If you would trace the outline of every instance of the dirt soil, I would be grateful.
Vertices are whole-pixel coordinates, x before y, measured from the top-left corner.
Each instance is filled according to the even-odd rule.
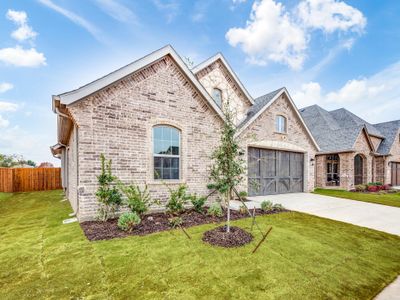
[[[131,235],[137,235],[141,236],[162,231],[170,230],[171,228],[169,221],[172,215],[165,213],[150,213],[142,217],[141,223],[134,228],[131,232],[126,232],[119,229],[117,225],[118,219],[111,219],[105,222],[99,221],[87,221],[80,224],[87,238],[92,241],[99,240],[104,240],[123,237]],[[188,227],[211,223],[220,223],[226,221],[226,212],[222,217],[218,217],[207,215],[207,208],[205,208],[202,214],[191,209],[185,211],[179,215],[183,221],[182,227]],[[231,210],[231,220],[235,220],[249,217],[249,214],[243,214],[238,211]],[[274,214],[282,211],[277,211],[265,212],[260,209],[257,209],[255,214],[256,216],[268,214]]]
[[[248,232],[238,227],[232,226],[230,229],[230,233],[226,232],[226,226],[221,226],[205,232],[202,239],[205,242],[215,246],[230,248],[242,246],[249,243],[253,240],[253,236]]]

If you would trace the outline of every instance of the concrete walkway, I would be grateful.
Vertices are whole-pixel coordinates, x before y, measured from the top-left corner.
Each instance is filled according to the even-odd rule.
[[[250,209],[255,207],[259,208],[262,201],[267,200],[281,204],[286,208],[290,210],[302,212],[326,218],[340,221],[377,230],[382,231],[396,235],[400,235],[400,208],[370,203],[307,193],[295,193],[293,194],[287,194],[253,197],[249,197],[250,202],[246,202],[246,206]],[[375,299],[380,300],[393,300],[400,299],[400,276],[394,282],[386,287]],[[231,207],[238,210],[242,204],[238,201],[232,201]]]
[[[385,232],[400,236],[400,208],[358,201],[307,193],[294,193],[292,194],[286,194],[252,197],[247,198],[252,201],[245,203],[250,208],[259,208],[262,201],[267,200],[281,204],[286,208],[290,210],[302,212],[330,219],[336,220]],[[231,206],[234,210],[240,207],[241,203],[237,201],[233,201]]]

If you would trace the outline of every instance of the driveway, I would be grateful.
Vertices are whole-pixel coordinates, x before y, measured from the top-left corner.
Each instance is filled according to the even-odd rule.
[[[253,197],[249,197],[250,202],[246,205],[250,208],[254,207],[258,208],[261,202],[268,199],[274,203],[280,203],[287,209],[306,213],[322,217],[349,223],[356,225],[378,230],[397,235],[400,235],[400,208],[339,198],[307,193],[294,193],[292,194],[285,194]],[[240,202],[234,201],[231,206],[234,208],[240,207]]]

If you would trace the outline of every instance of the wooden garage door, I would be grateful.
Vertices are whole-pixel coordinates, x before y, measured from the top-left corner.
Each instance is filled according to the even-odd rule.
[[[263,149],[250,147],[248,151],[248,187],[249,195],[252,196],[276,194],[284,193],[303,192],[303,179],[304,155],[300,153]]]
[[[393,186],[400,186],[400,163],[396,163],[392,162],[391,165],[391,182]]]

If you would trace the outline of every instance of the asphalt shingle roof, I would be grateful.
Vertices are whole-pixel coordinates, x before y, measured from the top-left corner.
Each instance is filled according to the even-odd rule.
[[[385,138],[378,148],[378,152],[381,154],[389,154],[391,148],[393,144],[397,139],[398,134],[400,126],[400,120],[395,120],[397,121],[393,121],[375,124],[373,126],[377,128],[385,137]]]
[[[243,126],[245,124],[256,114],[272,100],[283,88],[281,88],[266,94],[255,99],[254,100],[254,105],[250,107],[245,118],[245,119],[242,120],[238,126],[239,128]]]

